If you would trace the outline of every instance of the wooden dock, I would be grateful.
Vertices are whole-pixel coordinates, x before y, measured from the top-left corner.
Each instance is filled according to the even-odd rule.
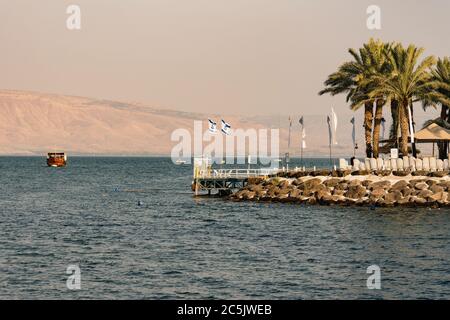
[[[210,168],[204,169],[194,167],[194,174],[192,186],[192,190],[198,195],[203,192],[207,192],[209,195],[215,192],[220,195],[230,194],[234,190],[242,188],[246,186],[250,178],[264,178],[275,175],[278,171],[278,169],[269,169],[265,168],[259,169],[220,169],[214,170]]]

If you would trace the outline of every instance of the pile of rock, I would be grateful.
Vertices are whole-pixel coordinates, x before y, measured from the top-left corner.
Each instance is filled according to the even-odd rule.
[[[335,204],[344,205],[366,205],[389,206],[403,205],[408,206],[445,206],[450,205],[450,199],[449,195],[450,181],[447,177],[439,178],[433,177],[391,177],[370,176],[330,177],[326,176],[291,178],[284,178],[276,177],[265,179],[252,179],[246,187],[231,195],[231,199],[237,201],[258,201],[303,203],[329,205]]]

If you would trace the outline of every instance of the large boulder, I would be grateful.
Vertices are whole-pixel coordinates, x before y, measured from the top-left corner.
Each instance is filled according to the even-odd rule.
[[[313,171],[310,175],[314,177],[321,176],[328,176],[332,173],[331,172],[330,170],[322,169],[324,170],[319,170]]]
[[[323,186],[324,185],[329,188],[333,188],[337,186],[341,181],[341,179],[337,178],[332,178],[330,179],[329,179],[323,182]]]
[[[397,204],[400,205],[410,205],[411,203],[411,197],[409,196],[407,196],[402,198],[398,200],[397,199]]]
[[[408,187],[408,182],[404,181],[405,180],[401,180],[397,182],[391,187],[391,191],[399,191],[407,187]]]
[[[401,192],[397,190],[393,190],[395,191],[389,191],[385,196],[385,200],[388,202],[396,202],[401,199],[402,199],[403,196]]]
[[[332,176],[339,177],[345,177],[351,175],[352,171],[353,170],[336,170],[338,171],[333,171]]]
[[[347,181],[341,181],[341,182],[333,188],[336,190],[341,190],[345,191],[349,188],[347,187],[349,186]]]
[[[311,189],[315,186],[321,184],[321,179],[317,178],[313,178],[313,179],[306,180],[304,183],[304,188],[307,189]]]
[[[289,185],[290,187],[290,181],[288,180],[283,180],[278,184],[278,188],[279,187],[283,189],[288,187]]]
[[[417,197],[411,197],[411,201],[417,205],[423,205],[427,203],[427,200],[423,198]]]
[[[249,177],[248,180],[248,184],[253,185],[258,185],[263,183],[264,182],[264,178],[258,177]]]
[[[264,190],[264,186],[261,184],[250,184],[252,185],[248,185],[248,190],[252,191],[259,192],[263,190]]]
[[[434,194],[433,193],[433,192],[427,189],[424,189],[420,191],[417,196],[420,198],[426,199]]]
[[[442,191],[435,193],[430,196],[429,195],[429,200],[432,201],[442,201],[442,200],[444,196],[444,192]]]
[[[436,185],[438,185],[444,188],[444,191],[449,191],[450,185],[450,181],[441,181]]]
[[[333,191],[333,195],[340,196],[344,196],[346,192],[346,190],[340,189],[336,189],[336,187]]]
[[[362,185],[362,182],[360,180],[356,179],[351,181],[350,180],[349,187],[360,186]]]
[[[444,187],[441,186],[437,184],[430,186],[429,189],[430,190],[434,193],[437,193],[445,191]]]
[[[415,189],[420,190],[425,190],[429,188],[427,187],[429,187],[427,183],[423,182],[418,182],[420,183],[417,183],[414,185]]]
[[[279,188],[278,193],[277,191],[276,195],[288,195],[292,189],[288,188],[284,187],[286,188]]]
[[[272,197],[278,194],[280,190],[281,189],[275,186],[272,186],[267,189],[267,195],[271,197]]]
[[[437,201],[441,204],[448,204],[449,198],[449,193],[444,191],[442,194],[442,198],[439,200]]]
[[[367,192],[366,188],[361,185],[355,185],[353,186],[349,186],[348,190],[345,195],[348,198],[353,199],[357,199],[361,198],[365,196]]]
[[[372,183],[373,185],[373,181],[369,180],[364,180],[360,183],[365,187],[368,188]]]
[[[377,200],[385,196],[387,192],[386,191],[386,190],[380,187],[373,189],[370,195],[372,200]]]
[[[297,189],[294,189],[290,191],[289,196],[291,197],[295,197],[295,198],[299,196],[300,194],[301,196],[301,190]]]
[[[256,194],[257,193],[253,191],[249,191],[245,190],[242,195],[242,198],[245,200],[250,200],[254,199],[254,198]]]
[[[321,200],[325,198],[331,199],[331,195],[329,191],[327,190],[329,189],[323,189],[325,190],[320,190],[315,193],[315,197],[319,200]]]
[[[428,179],[427,181],[426,179],[426,182],[430,187],[436,184],[438,184],[438,182],[436,180],[432,179]]]
[[[256,197],[261,199],[262,198],[266,196],[267,194],[267,190],[263,189],[264,190],[256,191]]]
[[[409,188],[410,187],[406,187],[404,188],[400,190],[398,190],[402,193],[403,197],[409,196],[413,193],[413,189]]]
[[[368,186],[369,190],[372,190],[380,188],[386,189],[390,187],[391,184],[390,181],[386,180],[382,180],[380,181],[374,182]]]

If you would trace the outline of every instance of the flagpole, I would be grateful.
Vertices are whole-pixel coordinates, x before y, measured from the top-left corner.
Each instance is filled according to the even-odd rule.
[[[300,166],[303,167],[303,153],[304,135],[304,129],[303,116],[302,116],[299,121],[301,125],[301,130],[300,135],[301,139],[300,143],[301,151],[301,159]]]
[[[329,147],[329,151],[330,161],[330,165],[331,169],[333,167],[332,158],[332,145],[330,142]]]
[[[303,167],[303,139],[304,139],[302,136],[301,147],[301,167]],[[303,133],[303,129],[302,127],[302,131]]]
[[[292,123],[290,115],[289,118],[289,125],[288,142],[288,148],[286,156],[285,154],[286,170],[289,171],[289,154],[290,150],[291,134],[291,129]]]

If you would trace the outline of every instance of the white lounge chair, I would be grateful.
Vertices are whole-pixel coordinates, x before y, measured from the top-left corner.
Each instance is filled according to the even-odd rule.
[[[437,171],[437,162],[435,157],[431,157],[429,158],[430,166],[430,171],[433,172]]]
[[[397,159],[390,159],[391,169],[393,171],[397,171]]]
[[[399,158],[397,160],[397,169],[398,171],[402,171],[404,170],[404,166],[403,159]]]
[[[423,164],[423,170],[426,171],[430,171],[430,162],[428,157],[424,157],[422,160]]]
[[[423,169],[423,161],[420,159],[416,159],[415,162],[415,166],[417,171],[422,171]]]
[[[403,158],[403,166],[404,170],[409,170],[410,168],[410,164],[409,157],[405,156]]]
[[[391,162],[388,158],[386,161],[384,161],[385,170],[391,170]]]
[[[360,170],[360,164],[361,164],[360,160],[356,159],[354,159],[353,164],[353,170],[356,171]]]
[[[371,169],[370,164],[370,159],[368,158],[366,158],[364,162],[365,166],[365,170],[369,170]]]
[[[437,167],[437,171],[444,171],[444,161],[440,159],[437,159],[436,161]]]
[[[449,161],[450,160],[446,159],[442,162],[444,162],[444,170],[448,170],[449,168]]]
[[[383,170],[384,168],[384,162],[382,158],[377,158],[377,164],[378,170]]]
[[[347,170],[349,166],[347,160],[342,158],[340,158],[339,161],[339,168],[342,170]]]
[[[375,171],[378,170],[377,161],[375,158],[371,158],[370,161],[370,167],[371,171]]]
[[[409,164],[410,170],[414,172],[415,170],[416,172],[416,158],[412,157],[409,157]]]

